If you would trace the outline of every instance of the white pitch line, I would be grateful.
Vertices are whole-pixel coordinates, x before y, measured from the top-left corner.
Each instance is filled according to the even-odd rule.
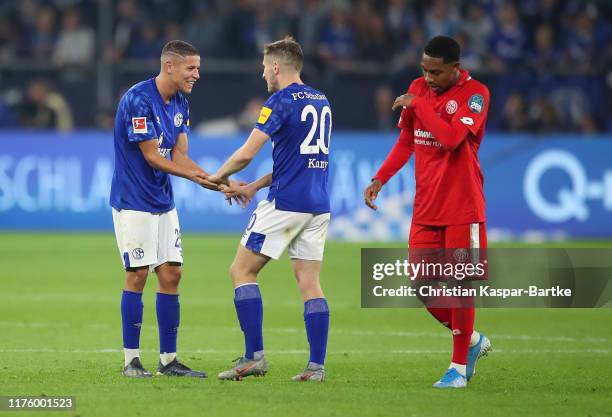
[[[331,328],[330,334],[357,336],[371,336],[375,337],[380,336],[415,338],[448,338],[448,333],[411,332],[397,331],[382,331],[351,329]],[[607,343],[611,341],[611,338],[593,337],[587,337],[581,338],[577,337],[557,336],[512,335],[492,334],[488,334],[492,339],[503,340],[526,341],[565,342],[598,343]],[[34,322],[12,321],[0,321],[0,327],[33,328],[60,328],[64,329],[71,328],[79,329],[83,328],[94,329],[113,329],[119,327],[103,323],[96,323],[81,325],[72,325],[68,323]],[[180,330],[187,331],[191,329],[200,329],[213,330],[216,332],[233,332],[237,331],[235,327],[212,328],[206,326],[190,325],[183,325]],[[270,333],[295,334],[299,334],[304,332],[304,328],[264,328],[264,332]],[[157,325],[143,325],[142,329],[157,330]]]
[[[63,304],[67,302],[74,303],[103,304],[109,304],[116,305],[121,295],[92,295],[88,293],[73,293],[69,294],[63,293],[49,293],[29,294],[1,293],[0,299],[11,303],[24,301],[35,302],[55,302]],[[197,307],[205,306],[208,307],[227,307],[232,305],[233,294],[224,299],[207,299],[197,296],[193,297],[183,298],[181,302],[182,306]],[[295,301],[284,301],[271,303],[277,307],[290,308],[301,307],[302,303],[297,292],[295,293]],[[335,302],[333,307],[342,309],[351,308],[360,308],[359,303]],[[264,299],[264,308],[268,302]]]
[[[602,354],[610,354],[612,350],[606,349],[503,349],[495,349],[492,354]],[[418,355],[429,354],[449,354],[450,350],[410,349],[393,349],[388,351],[380,350],[366,350],[362,351],[352,350],[351,351],[343,350],[332,352],[328,352],[328,355],[368,355],[384,353],[388,353],[401,355],[410,354]],[[124,350],[115,348],[97,349],[56,349],[52,348],[32,349],[17,349],[0,349],[0,353],[59,353],[63,354],[82,353],[107,353],[120,354]],[[181,350],[180,354],[223,354],[234,355],[239,351],[235,350],[207,349],[198,349],[194,350]],[[266,353],[273,355],[301,355],[310,353],[306,350],[290,349],[288,350],[266,350]],[[141,353],[157,353],[159,350],[149,349],[141,349]]]

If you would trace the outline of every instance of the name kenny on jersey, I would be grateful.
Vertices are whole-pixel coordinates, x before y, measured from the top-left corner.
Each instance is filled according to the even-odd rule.
[[[329,163],[328,161],[322,161],[315,158],[309,158],[308,163],[308,168],[311,169],[313,168],[318,169],[326,169]]]

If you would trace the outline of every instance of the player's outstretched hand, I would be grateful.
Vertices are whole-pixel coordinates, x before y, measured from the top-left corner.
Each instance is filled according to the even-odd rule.
[[[208,176],[203,172],[199,171],[194,171],[191,180],[196,183],[203,187],[208,189],[217,191],[218,189],[218,184],[210,181]]]
[[[377,206],[372,202],[377,198],[378,194],[382,188],[382,183],[378,179],[374,179],[370,185],[365,189],[364,194],[364,201],[367,206],[373,210],[377,210]]]
[[[395,110],[400,107],[408,107],[411,105],[413,98],[414,100],[414,95],[410,94],[405,94],[396,98],[392,106],[392,110]]]
[[[243,208],[246,208],[249,203],[257,191],[257,189],[252,182],[251,184],[242,182],[230,181],[230,186],[221,185],[221,191],[223,192],[230,203],[231,204],[232,197],[236,202],[240,202]]]
[[[232,201],[245,207],[249,202],[243,194],[238,191],[241,187],[248,185],[248,183],[241,181],[229,180],[229,185],[225,185],[223,184],[219,185],[219,190],[224,193],[229,205],[232,205]]]

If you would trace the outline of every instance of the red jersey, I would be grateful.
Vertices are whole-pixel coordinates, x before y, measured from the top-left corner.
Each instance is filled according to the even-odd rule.
[[[415,158],[416,192],[414,201],[413,222],[422,225],[442,226],[485,222],[485,202],[483,190],[483,178],[477,154],[484,135],[489,101],[489,92],[486,86],[472,78],[466,70],[461,70],[459,81],[446,91],[438,95],[428,87],[423,77],[414,80],[407,91],[414,96],[410,107],[403,109],[397,126],[402,129],[398,140],[374,178],[385,184],[408,160],[414,151]]]

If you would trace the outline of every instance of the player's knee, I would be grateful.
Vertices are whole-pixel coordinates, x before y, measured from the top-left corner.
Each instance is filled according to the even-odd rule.
[[[302,277],[296,275],[296,278],[300,291],[304,293],[309,293],[316,292],[320,291],[320,283],[318,277],[306,277],[302,276]]]
[[[312,271],[308,272],[294,270],[295,277],[297,281],[298,285],[302,286],[319,285],[319,273],[313,273]]]
[[[239,280],[242,278],[244,278],[249,274],[247,269],[239,264],[235,262],[233,262],[230,266],[229,271],[233,281]]]
[[[160,281],[163,286],[169,289],[173,289],[177,287],[178,287],[179,284],[182,277],[182,273],[179,269],[178,271],[174,271],[171,273],[165,275]]]
[[[171,275],[170,280],[171,282],[174,286],[178,286],[182,278],[182,272],[183,271],[179,270],[177,271]]]
[[[126,282],[126,287],[131,290],[141,291],[144,288],[148,274],[148,268],[140,268],[136,269],[127,271]]]
[[[234,282],[239,274],[239,269],[235,262],[234,262],[230,265],[229,270],[229,272],[231,277]]]
[[[257,276],[255,272],[248,268],[235,262],[230,266],[229,270],[232,281],[235,285],[240,285],[240,284],[256,282]]]

